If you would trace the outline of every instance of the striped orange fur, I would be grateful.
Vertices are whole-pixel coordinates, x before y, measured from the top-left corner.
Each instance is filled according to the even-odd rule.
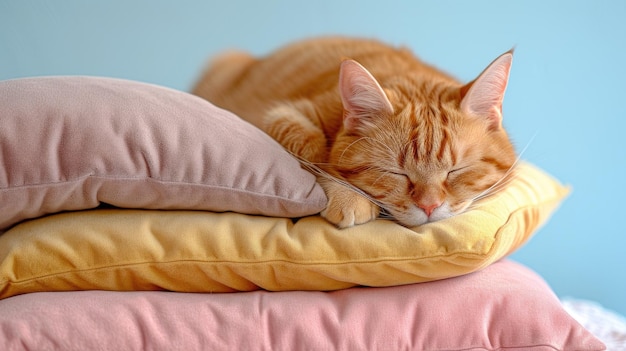
[[[256,58],[241,52],[230,52],[216,58],[198,82],[193,93],[237,114],[262,129],[318,173],[318,179],[328,195],[329,203],[321,215],[341,228],[371,221],[382,213],[407,226],[414,226],[449,217],[464,211],[478,199],[496,190],[509,173],[516,161],[515,151],[502,125],[502,103],[512,60],[512,52],[507,52],[496,59],[472,82],[464,84],[418,59],[407,49],[395,48],[374,40],[333,37],[309,39],[291,44],[263,58]]]

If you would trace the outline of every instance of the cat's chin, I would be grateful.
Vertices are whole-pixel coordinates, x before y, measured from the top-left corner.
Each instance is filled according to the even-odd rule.
[[[421,225],[429,222],[429,217],[425,213],[425,212],[416,206],[413,206],[406,211],[399,213],[395,211],[389,211],[398,222],[404,226],[409,227],[413,227]]]
[[[432,216],[427,216],[425,212],[421,209],[416,206],[412,206],[409,210],[402,213],[393,213],[393,211],[390,211],[396,220],[401,224],[407,227],[413,227],[449,218],[457,214],[450,208],[449,204],[445,203],[443,205],[435,209],[431,215]]]

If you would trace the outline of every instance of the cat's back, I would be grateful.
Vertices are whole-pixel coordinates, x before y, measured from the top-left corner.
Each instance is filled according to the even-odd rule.
[[[276,103],[303,98],[310,98],[336,91],[338,81],[340,64],[345,59],[354,59],[368,69],[381,84],[398,76],[416,75],[439,76],[445,79],[449,79],[445,74],[423,63],[408,50],[401,48],[396,48],[375,40],[340,37],[325,37],[302,40],[288,45],[262,58],[256,58],[244,52],[228,52],[214,59],[192,92],[223,108],[228,109],[257,125],[261,123],[259,119],[262,112]]]
[[[257,60],[247,76],[250,82],[257,80],[258,84],[264,81],[271,92],[276,92],[288,95],[308,95],[312,92],[333,88],[337,85],[340,65],[344,59],[353,59],[365,66],[374,74],[397,73],[406,72],[407,68],[416,69],[420,63],[409,51],[392,47],[375,40],[346,38],[342,37],[327,37],[304,40],[294,43],[276,51],[265,58]]]

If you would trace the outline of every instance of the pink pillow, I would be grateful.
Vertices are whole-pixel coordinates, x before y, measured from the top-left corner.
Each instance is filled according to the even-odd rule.
[[[455,278],[433,282],[385,288],[355,288],[332,292],[274,292],[258,291],[246,293],[202,294],[164,292],[116,292],[94,291],[44,293],[33,293],[0,300],[0,350],[140,350],[386,350],[605,350],[604,345],[567,314],[550,288],[539,276],[527,268],[510,261],[500,261],[478,272]]]
[[[314,214],[324,209],[326,197],[314,176],[301,168],[297,160],[263,132],[234,115],[190,94],[154,85],[117,79],[86,77],[48,77],[0,81],[0,231],[22,220],[60,211],[95,208],[101,203],[128,208],[228,211],[282,217],[297,217]]]

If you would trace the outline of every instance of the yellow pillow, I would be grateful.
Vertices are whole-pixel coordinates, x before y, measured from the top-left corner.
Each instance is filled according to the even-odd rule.
[[[113,209],[63,213],[22,223],[0,236],[0,298],[28,292],[95,289],[112,290],[166,290],[190,292],[228,292],[261,289],[274,290],[335,290],[357,285],[386,286],[423,282],[457,276],[481,269],[512,252],[527,240],[537,228],[545,222],[569,191],[542,171],[526,163],[519,166],[517,176],[504,191],[483,201],[474,209],[456,217],[410,229],[386,220],[380,220],[340,231],[318,216],[305,217],[294,223],[291,219],[228,213]]]

